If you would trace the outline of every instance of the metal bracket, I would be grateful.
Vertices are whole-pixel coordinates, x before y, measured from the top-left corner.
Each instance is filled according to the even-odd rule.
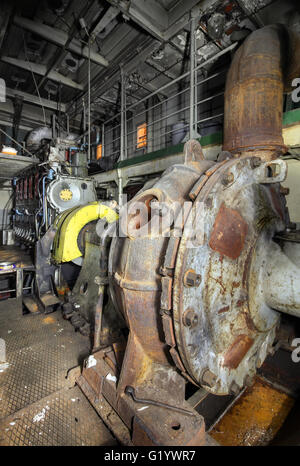
[[[272,161],[266,162],[262,164],[254,170],[254,178],[257,183],[266,184],[277,183],[281,183],[286,179],[287,173],[287,166],[286,162],[280,159],[277,159]]]

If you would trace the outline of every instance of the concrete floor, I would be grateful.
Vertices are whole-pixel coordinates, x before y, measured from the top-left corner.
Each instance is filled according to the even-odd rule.
[[[0,445],[43,445],[47,446],[72,445],[115,445],[115,440],[80,390],[74,383],[70,369],[77,367],[89,353],[89,340],[74,330],[70,323],[64,320],[59,311],[46,315],[23,315],[20,301],[10,299],[0,302],[0,337],[5,341],[7,369],[2,365],[0,369]]]

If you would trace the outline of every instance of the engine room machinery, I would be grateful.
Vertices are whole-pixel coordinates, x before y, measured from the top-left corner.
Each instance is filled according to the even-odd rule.
[[[40,164],[23,173],[16,181],[15,229],[20,243],[35,244],[36,282],[37,295],[45,313],[60,302],[55,291],[61,264],[72,262],[82,266],[77,281],[65,298],[62,314],[82,333],[93,337],[93,352],[86,360],[77,382],[96,410],[101,407],[113,414],[103,419],[114,432],[116,416],[121,421],[124,443],[136,445],[206,445],[205,419],[186,401],[186,389],[189,383],[217,396],[237,394],[251,382],[268,355],[276,351],[282,316],[300,317],[300,232],[290,219],[285,198],[289,191],[280,184],[287,178],[287,163],[280,157],[287,152],[282,136],[283,91],[290,89],[293,78],[300,75],[300,38],[280,25],[265,27],[252,33],[235,54],[228,74],[225,95],[224,138],[223,149],[216,162],[205,160],[199,143],[194,140],[187,141],[184,151],[184,163],[171,166],[160,176],[150,181],[122,208],[111,202],[97,202],[93,181],[87,177],[85,153],[65,140],[57,139],[43,146]]]
[[[25,170],[14,180],[15,192],[15,201],[13,223],[16,239],[20,244],[33,245],[45,233],[52,224],[56,216],[60,213],[75,206],[81,205],[97,200],[93,179],[88,178],[87,161],[87,156],[86,152],[75,146],[73,140],[55,138],[44,144],[40,139],[40,146],[33,137],[29,138],[29,148],[35,147],[35,153],[40,159],[40,163]],[[40,133],[49,137],[49,128],[41,128]]]
[[[188,382],[216,395],[237,394],[245,385],[249,385],[268,354],[275,351],[275,342],[282,315],[300,316],[300,290],[299,234],[289,217],[285,196],[288,192],[280,186],[287,174],[286,162],[279,157],[287,151],[282,138],[282,114],[283,90],[290,87],[293,77],[300,75],[299,61],[300,41],[298,36],[277,25],[263,28],[252,33],[235,54],[227,79],[225,102],[224,146],[217,163],[204,160],[200,144],[192,140],[185,145],[185,164],[171,166],[161,176],[143,188],[120,213],[119,228],[121,234],[113,235],[111,247],[104,247],[113,227],[107,224],[100,237],[101,248],[98,300],[95,312],[94,352],[86,361],[83,371],[77,382],[95,407],[106,403],[120,418],[130,433],[130,442],[135,445],[205,445],[206,439],[204,419],[185,400],[185,390]],[[125,320],[128,335],[126,345],[116,341],[111,347],[101,343],[101,335],[105,334],[104,321],[99,337],[99,327],[103,310],[103,288],[108,285],[113,307]],[[105,270],[105,259],[109,260],[106,275]]]
[[[15,237],[15,242],[25,248],[33,249],[34,272],[32,281],[33,293],[23,297],[23,305],[32,312],[39,310],[43,312],[52,312],[60,302],[56,290],[56,286],[62,279],[59,269],[49,259],[49,248],[52,244],[53,237],[51,228],[56,219],[61,213],[90,202],[95,202],[97,198],[94,181],[88,177],[87,154],[84,149],[75,145],[74,136],[62,138],[52,138],[51,128],[42,127],[31,132],[27,139],[27,146],[39,161],[22,172],[13,180],[14,190],[13,226]],[[50,228],[51,233],[47,234]]]

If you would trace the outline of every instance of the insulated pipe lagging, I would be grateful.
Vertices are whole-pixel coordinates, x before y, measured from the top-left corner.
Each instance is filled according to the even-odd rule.
[[[28,133],[26,141],[26,144],[28,148],[33,151],[38,149],[43,139],[51,140],[52,138],[52,130],[51,128],[46,126],[42,126],[35,129]],[[78,136],[71,132],[68,136],[67,133],[63,132],[62,135],[62,139],[67,139],[71,141],[75,141],[75,140]]]
[[[233,59],[227,78],[225,93],[224,132],[224,142],[223,149],[237,155],[251,151],[254,155],[258,152],[265,155],[267,159],[273,159],[286,152],[282,135],[283,99],[283,90],[291,90],[292,82],[295,77],[300,77],[300,36],[288,30],[282,25],[271,25],[253,32],[238,50]]]

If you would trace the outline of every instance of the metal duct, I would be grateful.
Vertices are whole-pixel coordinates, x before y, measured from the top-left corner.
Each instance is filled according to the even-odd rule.
[[[300,76],[300,36],[293,32],[289,31],[282,25],[271,25],[253,32],[245,41],[235,54],[227,78],[225,94],[224,131],[224,150],[237,154],[252,151],[253,155],[259,155],[266,160],[271,160],[287,150],[283,143],[282,130],[283,102],[283,92],[290,90],[293,78]]]
[[[39,127],[35,129],[28,134],[26,144],[29,149],[34,150],[38,149],[42,139],[52,139],[52,129],[48,127],[44,126],[43,127]]]
[[[46,126],[42,126],[35,129],[30,132],[27,137],[26,144],[26,146],[30,149],[28,150],[34,151],[38,149],[42,140],[44,139],[51,140],[52,138],[52,128]],[[67,140],[73,141],[77,138],[78,140],[78,135],[77,135],[73,133],[69,133],[68,136],[66,132],[60,136],[64,139],[69,139]]]

